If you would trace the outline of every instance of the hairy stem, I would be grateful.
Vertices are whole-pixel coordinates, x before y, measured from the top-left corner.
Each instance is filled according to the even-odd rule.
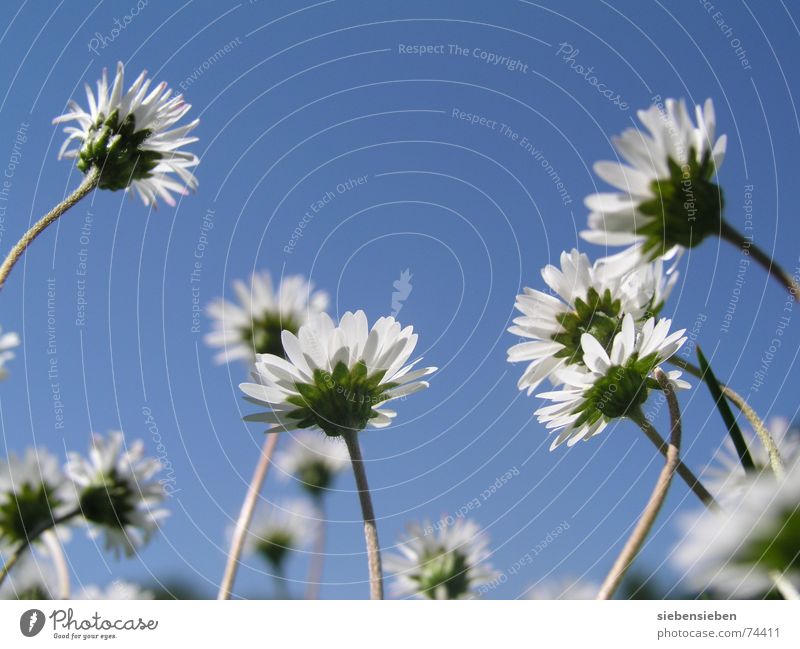
[[[310,562],[306,595],[306,599],[319,599],[324,567],[327,524],[325,517],[324,501],[321,495],[317,500],[317,510],[319,513],[313,552]]]
[[[97,186],[100,178],[100,170],[95,167],[91,167],[78,187],[66,198],[31,227],[11,250],[0,268],[0,289],[2,289],[12,269],[22,256],[26,250],[38,235],[87,195]]]
[[[739,248],[754,259],[775,279],[784,286],[796,302],[800,297],[800,286],[793,276],[788,273],[773,260],[772,257],[762,250],[753,242],[733,228],[730,224],[723,220],[720,237],[731,243]]]
[[[626,573],[638,554],[651,530],[665,500],[674,475],[680,463],[679,454],[681,439],[681,413],[671,384],[661,368],[656,368],[655,375],[665,394],[669,405],[671,424],[670,440],[666,453],[666,461],[646,506],[630,537],[603,583],[597,596],[598,600],[611,599]]]
[[[231,595],[246,537],[258,500],[259,495],[271,464],[271,459],[278,441],[278,433],[268,433],[264,442],[259,459],[245,497],[234,531],[223,577],[218,594],[217,599],[222,600],[229,599]]]
[[[367,552],[370,581],[370,598],[374,600],[383,600],[383,581],[381,563],[381,558],[374,512],[362,456],[356,432],[350,431],[343,434],[350,456],[360,500],[364,523],[364,528]]]
[[[715,502],[713,497],[689,468],[680,460],[678,459],[677,472],[684,481],[707,508],[715,506]],[[640,428],[662,454],[666,457],[668,452],[668,446],[655,428],[641,413],[636,413],[631,418]]]
[[[720,383],[724,395],[741,411],[752,427],[768,454],[772,470],[779,479],[785,475],[785,467],[777,446],[769,430],[763,421],[741,395],[723,383]],[[670,362],[703,381],[703,375],[701,369],[686,361],[673,357]]]
[[[52,529],[43,533],[42,538],[53,560],[58,580],[59,594],[59,598],[65,600],[70,599],[71,586],[70,581],[69,571],[62,546],[57,534]]]

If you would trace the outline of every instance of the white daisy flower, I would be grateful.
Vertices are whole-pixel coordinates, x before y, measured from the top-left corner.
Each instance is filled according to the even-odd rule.
[[[5,460],[0,459],[0,543],[15,546],[33,537],[50,528],[73,509],[75,503],[70,486],[63,473],[58,459],[44,448],[29,448],[21,458],[11,452]]]
[[[614,336],[609,354],[596,337],[585,333],[580,337],[585,367],[572,366],[559,371],[558,378],[564,385],[562,389],[536,395],[554,403],[537,409],[538,420],[550,430],[559,432],[551,446],[551,451],[566,441],[571,446],[581,440],[587,440],[603,431],[611,420],[636,413],[647,399],[650,388],[658,385],[652,375],[655,368],[676,353],[686,340],[683,329],[670,334],[671,320],[649,318],[637,333],[631,314],[625,314],[620,332]],[[672,371],[665,373],[677,389],[685,389],[690,385],[680,379],[681,371]]]
[[[334,437],[370,426],[380,428],[388,426],[396,412],[377,407],[388,401],[407,396],[428,387],[428,382],[421,380],[435,371],[434,367],[413,369],[420,359],[407,363],[419,338],[411,326],[404,328],[390,316],[378,319],[370,331],[364,311],[344,313],[337,327],[326,313],[321,313],[301,326],[297,335],[283,330],[282,341],[287,360],[276,355],[264,354],[258,356],[252,377],[259,383],[243,383],[239,386],[250,402],[270,408],[267,412],[244,417],[248,421],[268,423],[270,430],[305,428],[317,428]]]
[[[588,222],[589,229],[580,234],[586,241],[606,246],[631,246],[628,250],[613,258],[609,258],[624,268],[659,257],[672,258],[683,249],[695,246],[708,235],[719,234],[722,222],[723,197],[721,189],[711,181],[723,162],[727,141],[725,134],[715,140],[716,119],[713,103],[709,98],[703,107],[696,106],[696,125],[692,123],[685,101],[667,99],[663,107],[656,105],[637,113],[649,133],[631,127],[612,141],[625,162],[605,161],[595,163],[594,170],[600,177],[620,191],[609,193],[597,193],[586,197],[585,204],[591,211]]]
[[[209,346],[222,348],[215,360],[220,363],[242,360],[252,363],[257,353],[284,356],[280,332],[287,330],[295,334],[308,319],[325,310],[329,301],[328,294],[323,291],[313,291],[313,284],[300,274],[282,278],[276,291],[269,272],[253,273],[250,287],[239,279],[232,284],[238,305],[220,298],[207,305],[207,313],[212,319],[212,331],[206,335],[205,341]]]
[[[725,508],[707,510],[686,517],[681,521],[685,536],[672,555],[679,568],[685,572],[691,585],[700,590],[708,589],[721,596],[745,598],[762,595],[772,588],[776,574],[791,583],[796,590],[800,588],[800,463],[796,461],[787,471],[786,477],[777,482],[773,474],[766,472],[749,476],[737,490],[739,498],[725,503]]]
[[[2,327],[0,327],[0,380],[4,380],[8,376],[8,372],[4,365],[9,361],[12,360],[15,356],[13,349],[20,345],[20,338],[18,334],[14,332],[10,332],[2,333]]]
[[[281,470],[284,476],[294,476],[313,497],[320,497],[330,487],[335,476],[349,467],[349,458],[346,445],[337,440],[315,432],[308,431],[296,434],[288,449],[281,451],[276,458],[276,464]]]
[[[514,345],[508,351],[508,362],[529,362],[517,385],[531,394],[546,378],[553,384],[559,369],[574,364],[583,364],[583,352],[580,342],[582,333],[590,333],[607,348],[620,329],[624,315],[629,312],[637,322],[658,313],[676,282],[678,275],[665,276],[661,262],[647,265],[624,275],[615,274],[612,268],[591,263],[585,254],[573,250],[561,254],[561,269],[548,264],[542,271],[542,278],[558,297],[526,287],[523,294],[517,296],[516,307],[523,315],[516,318],[508,332],[532,340]]]
[[[76,158],[78,168],[86,174],[93,166],[100,170],[99,188],[114,190],[133,188],[147,205],[155,205],[159,197],[170,206],[176,205],[172,193],[182,195],[197,188],[197,179],[189,170],[199,163],[198,157],[181,148],[198,140],[188,134],[199,124],[198,120],[172,128],[191,108],[180,95],[173,96],[173,92],[164,81],[150,90],[151,82],[143,71],[125,93],[124,89],[124,65],[119,62],[113,84],[109,89],[107,69],[103,71],[96,93],[86,84],[88,112],[71,100],[68,105],[68,112],[54,119],[53,124],[75,121],[78,126],[68,126],[63,130],[68,136],[60,150],[59,158]]]
[[[319,517],[318,513],[307,501],[298,499],[280,503],[261,503],[255,512],[245,539],[244,553],[253,556],[259,556],[266,560],[279,574],[290,552],[304,549],[313,538],[315,526]]]
[[[168,515],[168,511],[160,507],[167,495],[162,484],[153,478],[162,468],[161,462],[154,458],[145,457],[144,445],[141,440],[136,440],[127,447],[123,432],[113,431],[106,438],[95,436],[87,458],[77,453],[69,453],[66,468],[67,473],[74,483],[82,515],[89,524],[90,535],[93,539],[105,532],[106,547],[119,556],[121,549],[128,556],[135,554],[137,548],[149,541],[159,527],[160,521]]]
[[[748,475],[744,469],[735,446],[730,436],[726,436],[722,444],[717,450],[711,463],[705,471],[703,482],[716,498],[721,502],[737,497],[742,484],[746,484]],[[792,426],[790,421],[783,417],[774,417],[767,420],[766,424],[781,457],[788,466],[800,458],[800,430]],[[743,431],[750,455],[757,472],[770,470],[770,456],[754,432]]]
[[[120,580],[116,580],[105,586],[89,585],[85,586],[79,594],[73,599],[80,600],[153,600],[155,597],[152,592],[136,584]]]
[[[393,590],[397,597],[410,597],[442,600],[475,598],[478,587],[492,582],[500,574],[487,562],[491,555],[488,537],[474,521],[458,517],[452,525],[440,528],[436,534],[426,534],[432,527],[429,522],[409,524],[407,537],[396,547],[399,552],[385,555],[386,570],[393,574],[395,580]]]
[[[569,576],[546,579],[536,583],[527,593],[527,599],[544,600],[594,600],[600,590],[600,584]]]

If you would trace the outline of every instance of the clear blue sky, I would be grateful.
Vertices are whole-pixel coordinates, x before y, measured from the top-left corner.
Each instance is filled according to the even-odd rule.
[[[569,574],[601,579],[646,499],[662,463],[631,423],[618,424],[590,443],[549,453],[549,438],[531,415],[537,404],[515,388],[522,368],[505,362],[514,298],[522,285],[541,287],[538,269],[575,244],[594,257],[605,251],[578,241],[587,217],[582,198],[602,186],[590,170],[594,160],[613,158],[609,137],[623,130],[655,94],[716,101],[719,130],[729,135],[728,156],[720,174],[730,222],[743,228],[746,186],[753,185],[753,236],[790,270],[798,266],[798,209],[792,195],[798,178],[798,9],[781,3],[623,2],[308,2],[157,2],[151,1],[127,21],[130,2],[7,2],[0,21],[0,167],[14,163],[0,237],[2,251],[79,181],[76,170],[56,157],[63,135],[51,122],[71,96],[84,102],[82,86],[122,59],[133,76],[142,68],[184,90],[199,124],[199,192],[156,212],[108,191],[79,206],[36,242],[0,297],[2,327],[21,332],[24,344],[0,388],[2,451],[40,444],[57,451],[85,449],[90,431],[119,429],[156,447],[144,413],[150,411],[174,468],[176,494],[168,503],[172,513],[161,535],[136,559],[116,563],[78,533],[67,549],[76,580],[105,583],[117,576],[143,582],[181,578],[210,596],[223,571],[225,529],[238,510],[263,434],[240,420],[250,409],[237,391],[246,369],[216,366],[202,341],[207,319],[193,332],[193,297],[204,304],[256,269],[306,274],[332,294],[335,313],[364,308],[371,320],[392,310],[393,283],[408,267],[413,288],[397,317],[416,326],[427,363],[441,367],[428,390],[398,405],[397,424],[361,435],[384,546],[395,543],[406,521],[450,514],[474,500],[510,469],[520,473],[471,512],[491,535],[496,568],[514,573],[490,597],[513,598],[544,577]],[[746,395],[761,414],[795,417],[800,307],[789,308],[790,321],[760,389],[751,392],[753,377],[784,313],[785,293],[756,266],[747,268],[729,328],[724,324],[737,283],[740,253],[710,240],[684,259],[680,283],[666,309],[680,327],[700,325],[699,338],[718,373]],[[330,500],[331,531],[323,597],[356,598],[368,594],[360,516],[351,476],[343,476]],[[704,386],[680,397],[685,411],[685,461],[700,470],[725,434]],[[684,486],[677,483],[637,566],[669,589],[676,577],[663,562],[675,538],[675,516],[696,504]],[[248,597],[273,592],[260,564],[242,570],[237,593]],[[310,204],[329,192],[335,197],[311,220],[290,255],[283,250]],[[199,282],[190,282],[205,217],[213,209],[213,226],[203,247]],[[566,521],[570,526],[518,571],[514,565]],[[300,595],[307,562],[302,556],[291,564],[292,591]],[[276,499],[299,490],[271,476],[264,495]],[[610,101],[578,71],[587,67],[620,100]],[[48,280],[54,278],[55,324],[48,333]],[[495,128],[453,117],[455,109],[496,122]],[[57,426],[52,383],[63,401],[63,427]],[[445,46],[423,56],[404,51],[411,45]],[[82,249],[87,249],[85,286],[78,283]],[[367,181],[343,192],[336,186],[363,176]],[[520,61],[516,66],[492,65],[498,56]],[[564,183],[560,192],[542,159]],[[86,322],[75,324],[82,296]],[[57,358],[57,379],[49,376],[51,358]],[[13,150],[20,127],[26,139]]]

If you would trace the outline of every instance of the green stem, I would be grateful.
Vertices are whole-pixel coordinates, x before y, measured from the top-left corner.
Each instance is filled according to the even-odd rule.
[[[66,522],[75,517],[81,515],[81,509],[77,508],[66,513],[61,516],[51,520],[45,525],[36,530],[32,531],[13,553],[5,563],[0,571],[0,586],[2,584],[12,569],[19,561],[32,544],[43,534],[47,531],[56,527],[56,526]]]
[[[31,227],[11,250],[0,268],[0,289],[2,289],[12,269],[36,237],[82,199],[95,189],[99,182],[100,176],[100,170],[94,166],[89,169],[80,185],[66,198]]]
[[[777,446],[768,428],[753,409],[741,395],[720,381],[720,386],[724,395],[741,411],[752,427],[768,454],[772,470],[779,479],[785,475],[785,467]],[[704,377],[700,369],[689,362],[679,358],[673,357],[670,362],[703,381]]]
[[[665,500],[674,475],[680,463],[679,455],[681,439],[681,418],[679,406],[669,379],[660,368],[656,368],[655,375],[669,403],[671,426],[670,439],[666,454],[666,461],[646,506],[630,537],[603,583],[597,596],[598,600],[610,600],[641,549],[651,530]]]
[[[368,564],[370,580],[370,597],[374,600],[383,600],[383,582],[380,551],[375,516],[363,461],[356,431],[348,431],[342,435],[347,446],[350,456],[360,500],[364,522],[364,528],[368,559]]]
[[[800,299],[800,284],[788,273],[775,262],[772,257],[762,250],[752,241],[740,233],[723,219],[720,234],[721,238],[731,243],[753,258],[775,279],[783,285],[795,300]]]
[[[678,460],[678,464],[676,470],[679,475],[705,506],[710,508],[716,506],[715,500],[694,474],[682,461]],[[647,437],[656,447],[662,455],[667,456],[669,447],[652,424],[646,418],[641,411],[630,415],[630,419],[640,427]]]

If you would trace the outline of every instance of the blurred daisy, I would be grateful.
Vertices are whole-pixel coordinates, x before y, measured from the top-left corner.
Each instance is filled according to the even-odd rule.
[[[435,371],[433,367],[413,369],[420,359],[407,363],[418,341],[411,326],[404,328],[391,317],[378,318],[370,331],[364,311],[345,313],[337,327],[326,313],[322,313],[301,326],[297,335],[283,330],[282,340],[287,359],[271,354],[258,355],[253,376],[257,383],[244,383],[239,386],[252,403],[268,407],[269,411],[245,417],[249,421],[267,423],[270,430],[288,430],[298,428],[317,428],[331,436],[360,431],[368,424],[377,428],[388,426],[396,412],[377,407],[385,402],[407,396],[428,387],[428,383],[422,379]]]
[[[736,498],[742,484],[747,484],[747,476],[732,440],[729,436],[725,436],[723,443],[716,452],[712,462],[706,469],[704,483],[717,499],[724,501],[730,498]],[[792,426],[790,421],[783,417],[772,417],[765,423],[775,443],[781,457],[788,466],[800,459],[800,430]],[[770,470],[770,462],[768,453],[754,432],[743,432],[745,437],[750,455],[758,472]]]
[[[96,93],[86,84],[88,112],[72,100],[68,105],[68,112],[54,119],[55,124],[75,121],[77,125],[64,128],[67,137],[59,153],[59,158],[75,158],[79,169],[85,173],[94,167],[100,171],[98,186],[102,189],[118,190],[132,187],[147,205],[155,205],[158,198],[172,206],[176,205],[172,193],[183,195],[187,189],[197,189],[197,179],[189,170],[199,163],[197,156],[182,149],[198,139],[188,135],[198,125],[199,119],[179,127],[174,126],[191,108],[163,82],[150,89],[152,81],[142,72],[128,89],[124,91],[124,66],[120,61],[112,84],[109,88],[107,69],[103,71]]]
[[[684,571],[693,587],[703,590],[709,589],[722,596],[744,598],[763,595],[773,587],[776,576],[786,581],[796,590],[800,589],[800,462],[795,462],[782,480],[776,482],[774,475],[764,472],[750,476],[737,489],[739,499],[726,502],[723,509],[705,510],[694,516],[685,517],[681,524],[686,535],[673,554],[677,566]]]
[[[93,539],[104,533],[107,548],[117,556],[123,551],[129,556],[134,555],[138,547],[148,542],[169,512],[161,507],[166,495],[163,485],[153,477],[163,468],[158,459],[145,457],[143,441],[137,440],[127,446],[122,432],[116,431],[110,433],[107,437],[95,436],[87,458],[75,453],[70,453],[66,469],[68,475],[74,482],[81,512],[90,526],[90,534]]]
[[[574,250],[561,253],[561,269],[548,264],[541,272],[546,284],[555,292],[556,296],[526,287],[523,294],[517,296],[516,307],[523,315],[516,318],[508,332],[532,340],[514,345],[508,351],[508,362],[528,362],[528,366],[518,382],[518,387],[531,393],[547,378],[553,383],[559,369],[572,364],[583,364],[581,337],[584,333],[591,334],[604,348],[609,348],[612,340],[620,330],[624,315],[629,312],[636,322],[658,313],[677,279],[677,274],[666,276],[660,261],[621,276],[614,273],[612,268],[592,264],[586,255]]]
[[[319,497],[329,489],[335,476],[348,468],[349,460],[346,445],[337,440],[312,431],[296,433],[290,446],[278,454],[276,458],[276,463],[285,476],[293,475],[314,498]]]
[[[14,332],[10,332],[2,333],[2,329],[0,326],[0,380],[4,380],[8,376],[8,372],[5,366],[6,363],[14,358],[15,354],[12,350],[20,345],[20,339],[18,334]]]
[[[152,592],[133,583],[120,580],[116,580],[105,586],[89,585],[85,586],[80,594],[74,598],[78,600],[151,600],[155,598]]]
[[[563,577],[559,578],[549,578],[536,583],[527,593],[527,599],[546,600],[594,600],[600,590],[600,584],[572,577]]]
[[[263,502],[255,513],[246,537],[244,550],[245,554],[259,556],[268,562],[278,575],[282,575],[286,559],[292,551],[300,550],[307,546],[313,537],[313,528],[318,516],[315,509],[305,500],[294,500],[286,502],[272,504]]]
[[[0,600],[41,600],[56,599],[59,591],[57,576],[51,564],[36,553],[26,553],[19,560],[0,587]],[[11,556],[12,550],[8,549],[0,549],[0,562],[4,562]]]
[[[207,313],[211,317],[213,331],[206,335],[205,341],[209,346],[222,348],[215,360],[220,363],[242,360],[252,363],[255,359],[256,354],[284,355],[280,334],[285,330],[296,334],[301,326],[310,318],[326,309],[329,301],[327,293],[323,291],[313,291],[313,285],[301,275],[288,276],[281,279],[276,291],[269,272],[253,273],[250,287],[240,280],[233,282],[234,292],[238,300],[237,304],[218,298],[207,306]]]
[[[488,562],[490,554],[488,538],[476,523],[459,517],[451,526],[442,527],[434,534],[426,534],[432,527],[429,522],[409,524],[407,537],[396,547],[399,553],[387,554],[385,562],[387,570],[395,577],[394,592],[397,597],[410,597],[442,600],[475,598],[479,587],[492,581],[499,575]]]
[[[74,504],[69,484],[56,457],[44,448],[29,448],[21,458],[11,452],[5,461],[0,459],[0,544],[16,546],[36,537],[70,515]]]
[[[623,319],[621,331],[613,337],[610,354],[593,335],[586,333],[580,337],[585,368],[574,366],[561,370],[558,377],[564,384],[562,389],[536,395],[554,403],[537,409],[538,418],[549,430],[559,432],[551,446],[551,451],[566,441],[570,446],[581,440],[587,440],[603,431],[610,421],[625,416],[635,416],[648,397],[649,389],[658,385],[652,375],[655,368],[675,354],[685,341],[684,330],[668,333],[672,322],[667,319],[656,320],[650,317],[637,333],[632,315],[626,314]],[[690,385],[680,379],[681,371],[672,371],[665,373],[676,388],[685,389]]]
[[[588,222],[589,229],[580,234],[586,241],[605,246],[631,246],[624,253],[609,259],[624,268],[659,257],[672,258],[683,249],[697,246],[706,236],[719,234],[722,226],[723,197],[721,188],[711,181],[722,163],[726,149],[727,139],[725,135],[715,138],[716,122],[713,102],[709,99],[701,106],[695,108],[696,125],[692,121],[685,102],[667,98],[663,107],[657,104],[638,112],[638,117],[650,133],[632,127],[613,139],[614,146],[626,162],[604,161],[594,164],[595,173],[619,191],[611,193],[597,193],[586,197],[585,204],[591,211]]]

